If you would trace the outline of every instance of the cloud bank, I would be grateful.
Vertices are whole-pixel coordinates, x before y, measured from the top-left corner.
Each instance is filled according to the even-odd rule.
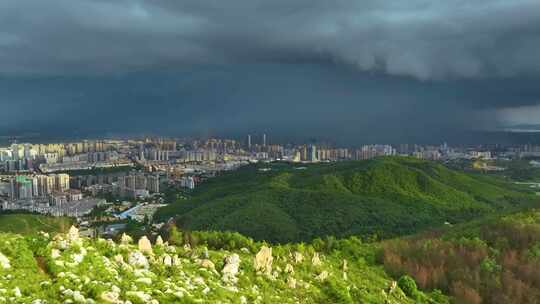
[[[137,70],[170,67],[182,68],[196,64],[246,63],[328,63],[349,65],[364,71],[374,71],[424,80],[454,78],[511,77],[540,73],[540,2],[536,0],[409,0],[368,1],[345,0],[275,0],[271,1],[251,0],[208,1],[194,0],[158,0],[148,1],[126,0],[113,1],[99,0],[5,0],[0,2],[0,73],[4,75],[59,75],[121,73]]]

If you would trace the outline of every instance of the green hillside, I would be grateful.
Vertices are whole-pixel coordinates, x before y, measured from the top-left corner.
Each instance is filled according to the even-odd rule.
[[[174,229],[168,244],[156,240],[152,245],[133,244],[128,238],[122,238],[122,243],[115,243],[109,240],[82,238],[75,231],[50,237],[41,234],[23,237],[19,235],[0,233],[0,303],[131,303],[135,304],[188,303],[344,303],[448,304],[449,299],[438,291],[425,293],[418,290],[414,281],[405,276],[396,281],[389,277],[381,267],[374,264],[375,248],[356,239],[320,241],[309,244],[291,244],[269,248],[262,244],[237,234],[200,232],[190,238],[192,242],[184,242]]]
[[[164,220],[174,217],[182,228],[197,230],[233,230],[254,238],[274,242],[307,241],[317,237],[328,235],[343,237],[350,235],[389,237],[417,232],[428,227],[442,226],[445,222],[457,223],[496,211],[512,209],[532,202],[535,197],[494,178],[475,176],[451,170],[437,163],[397,157],[363,161],[302,165],[278,163],[251,165],[209,180],[197,189],[188,200],[179,200],[159,211],[156,216]]]
[[[23,234],[29,234],[41,231],[48,232],[60,232],[65,231],[69,228],[73,221],[72,219],[65,217],[53,217],[42,215],[22,213],[11,213],[9,214],[0,214],[0,232],[7,232]]]

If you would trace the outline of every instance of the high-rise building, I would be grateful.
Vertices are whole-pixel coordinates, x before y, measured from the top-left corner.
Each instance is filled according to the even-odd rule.
[[[147,177],[147,189],[151,192],[155,193],[159,192],[159,176],[157,175],[152,175]]]
[[[315,145],[310,145],[307,150],[308,150],[307,153],[308,161],[314,162],[318,160],[317,157],[317,149]]]
[[[249,133],[247,136],[247,149],[250,150],[251,150],[251,143],[252,145],[251,140],[251,136]]]
[[[265,147],[266,147],[267,141],[267,139],[266,134],[263,134],[262,141],[262,146]]]
[[[12,199],[32,199],[33,197],[33,190],[32,179],[25,176],[17,176],[11,180],[10,190]]]
[[[70,189],[70,185],[69,182],[70,178],[68,174],[57,174],[56,177],[56,190],[60,192],[64,192]]]
[[[137,174],[135,180],[136,178],[135,189],[146,189],[147,187],[147,180],[144,174]]]

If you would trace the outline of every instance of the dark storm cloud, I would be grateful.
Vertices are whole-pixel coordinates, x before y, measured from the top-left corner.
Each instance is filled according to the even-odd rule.
[[[353,144],[371,142],[439,142],[445,139],[458,141],[456,135],[468,130],[489,127],[489,120],[483,121],[475,117],[475,108],[459,100],[471,93],[469,88],[446,82],[421,82],[414,79],[359,73],[353,69],[334,66],[306,64],[260,64],[256,65],[199,66],[177,71],[142,72],[123,75],[75,76],[18,79],[0,78],[0,100],[9,100],[8,110],[0,112],[0,129],[68,135],[92,135],[153,133],[175,135],[198,135],[243,136],[248,133],[269,133],[273,139],[292,139],[321,138],[344,144]],[[483,95],[478,91],[475,98],[486,99],[491,96],[489,92]],[[501,100],[505,99],[498,90]]]
[[[334,0],[212,1],[190,0],[116,1],[94,0],[5,0],[0,2],[0,72],[4,74],[71,74],[117,72],[173,66],[182,67],[190,64],[240,62],[334,62],[351,65],[362,70],[378,70],[394,75],[404,75],[424,79],[452,77],[511,76],[540,72],[540,61],[536,59],[540,50],[540,2],[536,0],[444,0],[378,1]]]
[[[438,142],[444,139],[461,138],[467,131],[497,128],[500,123],[535,123],[536,116],[530,114],[540,101],[540,0],[438,0],[381,1],[369,0],[244,0],[158,0],[146,1],[124,0],[2,0],[0,4],[0,133],[21,132],[94,134],[151,132],[175,135],[222,135],[270,132],[274,138],[279,136],[293,138],[324,137],[343,142]]]

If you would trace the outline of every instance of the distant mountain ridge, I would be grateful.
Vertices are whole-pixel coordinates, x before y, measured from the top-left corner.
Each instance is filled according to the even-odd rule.
[[[275,242],[306,241],[328,235],[343,237],[352,235],[389,237],[417,232],[424,228],[440,226],[447,222],[461,222],[492,211],[511,208],[535,199],[518,191],[510,185],[493,178],[471,175],[449,169],[440,164],[408,158],[392,157],[369,160],[323,164],[301,165],[279,163],[251,165],[209,180],[193,193],[189,200],[176,202],[160,210],[156,217],[163,219],[174,217],[182,228],[197,230],[230,230],[239,232],[257,239]]]

